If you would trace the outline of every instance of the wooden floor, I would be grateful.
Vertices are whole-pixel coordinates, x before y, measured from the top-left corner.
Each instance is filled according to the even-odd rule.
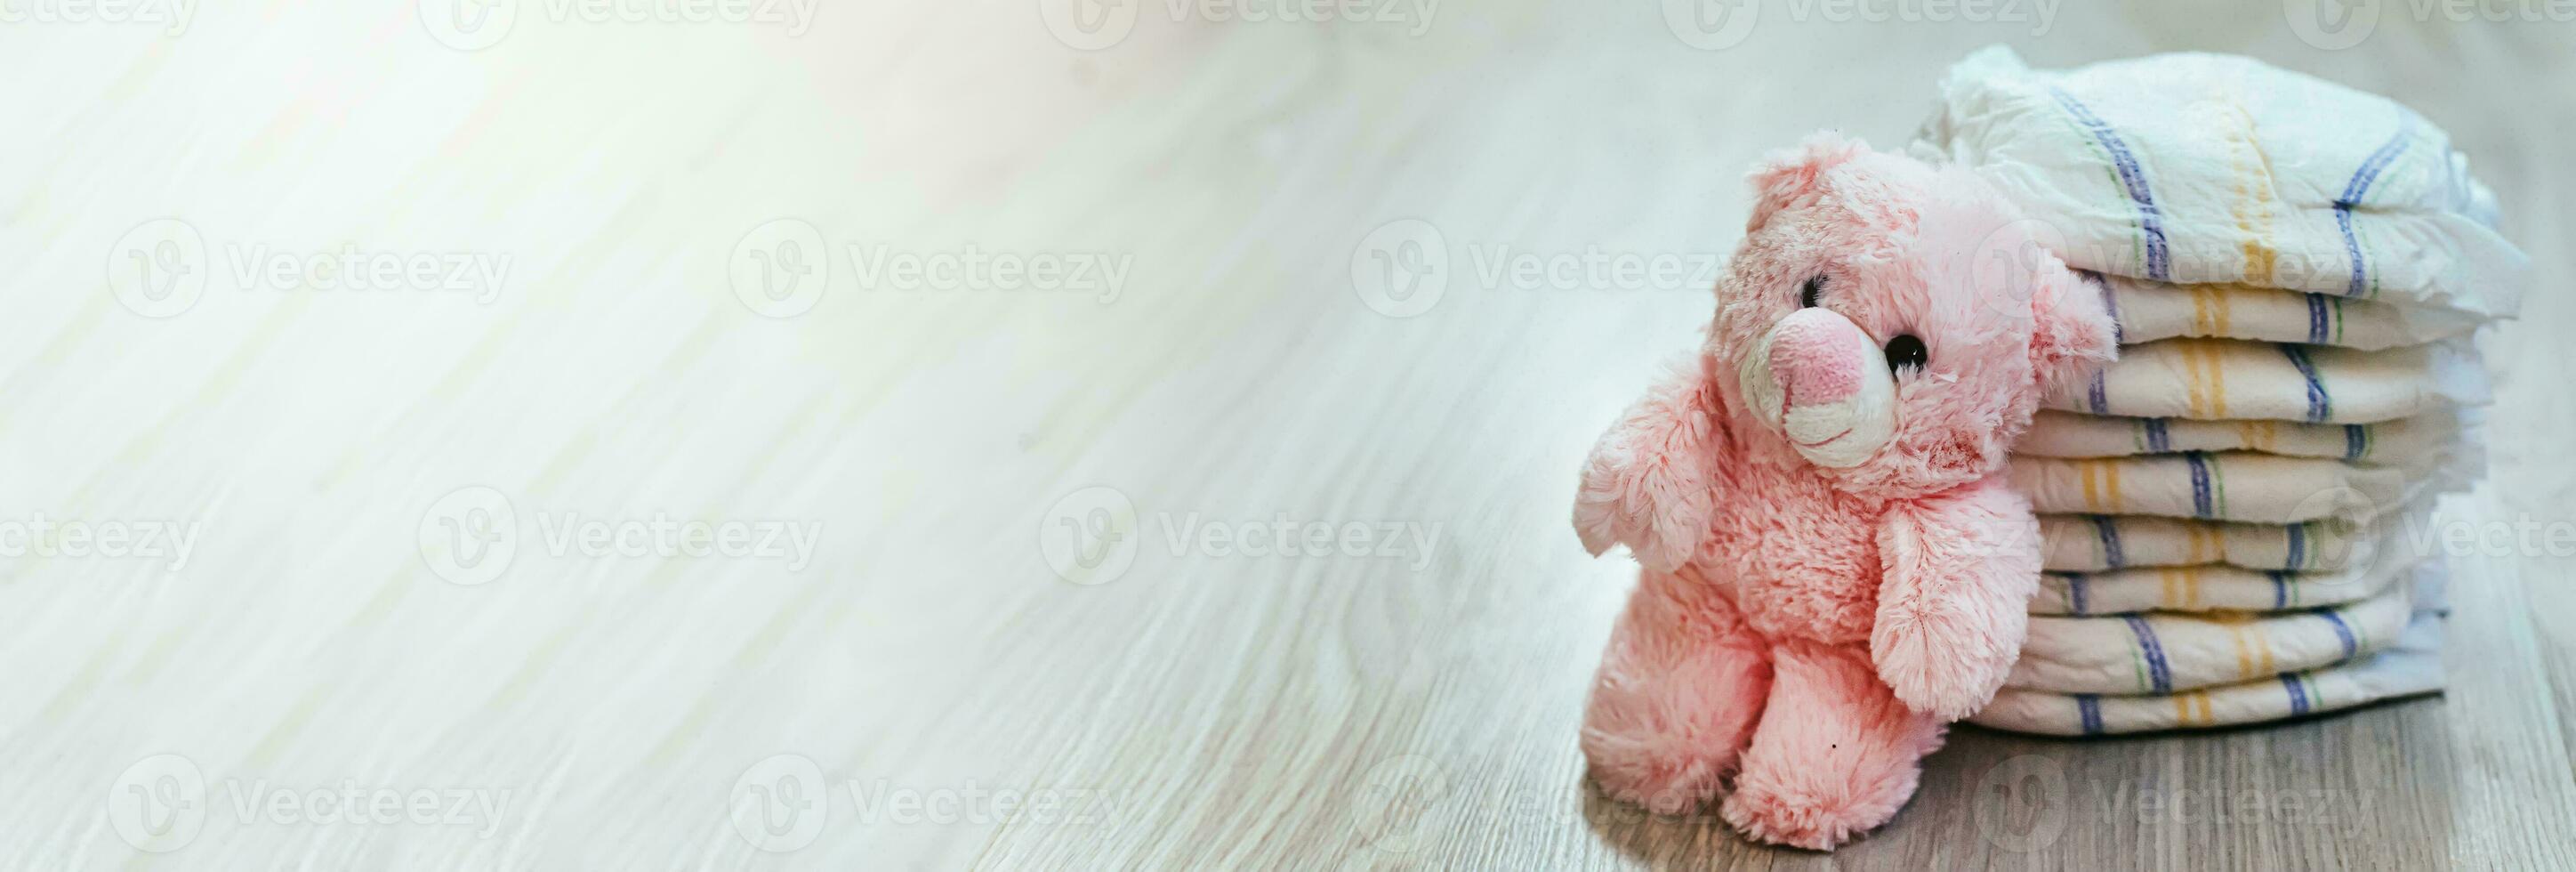
[[[1864,22],[1768,0],[1741,43],[1694,49],[1650,3],[1437,3],[1429,21],[1231,22],[1147,1],[1127,32],[1055,28],[1030,1],[825,5],[809,22],[616,22],[523,3],[507,30],[460,34],[426,4],[203,4],[184,28],[93,22],[0,24],[13,135],[0,142],[0,240],[13,304],[0,338],[0,525],[196,525],[188,558],[11,555],[0,578],[0,864],[17,868],[1706,868],[1724,865],[1939,869],[2576,867],[2576,558],[2523,547],[2455,558],[2447,695],[2266,729],[2078,743],[1960,729],[1894,824],[1832,856],[1749,847],[1713,819],[1644,817],[1588,787],[1575,736],[1587,681],[1634,567],[1585,557],[1566,525],[1575,467],[1594,436],[1708,316],[1706,264],[1733,246],[1746,206],[1737,178],[1757,155],[1821,126],[1900,143],[1949,60],[2000,39],[2043,66],[2180,48],[2239,52],[2402,98],[2456,134],[2547,277],[2575,273],[2576,175],[2556,134],[2576,127],[2576,23],[2417,22],[2397,3],[2350,49],[2303,44],[2276,3],[2069,4],[2039,23]],[[2576,525],[2568,332],[2576,300],[2551,283],[2489,352],[2506,376],[2491,425],[2492,483],[2451,507],[2456,518]],[[261,270],[344,253],[507,268],[501,280],[357,291]],[[287,797],[342,788],[476,797],[461,821],[352,821]],[[733,550],[558,535],[591,520],[816,533]],[[116,273],[148,261],[203,282],[142,288]],[[1450,253],[1438,291],[1385,279],[1421,275]]]

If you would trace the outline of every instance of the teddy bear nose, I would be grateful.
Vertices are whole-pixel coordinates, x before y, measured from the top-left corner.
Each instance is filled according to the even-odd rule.
[[[1872,344],[1854,323],[1824,308],[1808,308],[1792,313],[1777,326],[1769,352],[1769,367],[1783,390],[1784,406],[1799,406],[1840,402],[1862,390],[1863,363]]]

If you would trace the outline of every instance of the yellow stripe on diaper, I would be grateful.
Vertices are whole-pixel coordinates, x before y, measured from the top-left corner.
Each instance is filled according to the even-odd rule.
[[[2206,411],[2209,404],[2206,384],[2203,374],[2198,342],[2186,342],[2178,347],[2184,366],[2184,377],[2187,407],[2192,418],[2210,418]],[[2195,324],[2199,320],[2196,313]]]
[[[2266,452],[2277,452],[2278,438],[2278,422],[2266,420],[2254,421],[2250,420],[2237,422],[2240,442],[2247,449]]]
[[[2268,636],[2259,632],[2250,632],[2262,616],[2255,612],[2236,610],[2224,610],[2207,613],[2204,617],[2209,623],[2230,627],[2230,634],[2237,660],[2240,679],[2251,679],[2274,674],[2276,661]]]
[[[2267,284],[2273,281],[2278,255],[2276,247],[2270,242],[2271,224],[2268,197],[2270,179],[2259,166],[2254,169],[2259,178],[2249,184],[2241,179],[2238,189],[2240,200],[2236,216],[2238,229],[2244,238],[2242,248],[2246,265],[2246,277],[2253,282]]]
[[[2253,119],[2245,107],[2233,101],[2231,92],[2222,90],[2212,96],[2224,109],[2223,130],[2229,142],[2234,173],[2234,219],[2241,235],[2246,280],[2259,285],[2272,284],[2278,257],[2277,247],[2271,242],[2273,209],[2271,202],[2274,185],[2262,150],[2255,140]]]
[[[2079,460],[2077,467],[2085,506],[2089,512],[2098,513],[2118,512],[2121,501],[2119,471],[2116,459]]]
[[[2189,566],[2160,568],[2159,573],[2162,590],[2162,603],[2166,608],[2195,611],[2201,607],[2201,567]]]
[[[2172,696],[2174,702],[2178,726],[2210,725],[2215,723],[2214,712],[2208,690],[2196,690],[2177,693]]]
[[[2227,285],[2191,285],[2190,290],[2194,307],[2194,335],[2204,337],[2228,337],[2231,326],[2231,300],[2235,287]]]
[[[2178,350],[2183,357],[2185,369],[2186,398],[2191,418],[2220,419],[2226,416],[2227,406],[2223,360],[2227,345],[2223,341],[2191,340],[2181,344]]]
[[[2223,419],[2227,413],[2227,403],[2224,368],[2221,360],[2225,346],[2217,342],[2202,343],[2210,385],[2210,394],[2212,402],[2210,417]]]

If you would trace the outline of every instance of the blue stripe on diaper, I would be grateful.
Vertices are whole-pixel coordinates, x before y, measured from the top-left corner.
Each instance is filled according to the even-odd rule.
[[[2092,517],[2103,551],[2106,565],[2114,569],[2123,567],[2125,563],[2118,534],[2111,517],[2098,515]]]
[[[2289,588],[2287,573],[2280,571],[2266,572],[2274,587],[2275,595],[2274,611],[2287,609]]]
[[[2327,342],[2330,323],[2329,301],[2323,295],[2307,294],[2310,323],[2308,340],[2310,344],[2323,344]]]
[[[2206,519],[2213,518],[2211,479],[2206,454],[2199,452],[2190,452],[2184,456],[2190,468],[2193,490],[2193,497],[2195,517]]]
[[[2323,387],[2318,373],[2302,347],[2287,344],[2278,346],[2302,375],[2306,382],[2308,406],[2307,419],[2310,423],[2322,422],[2331,414],[2331,400]]]
[[[2083,735],[2098,735],[2103,731],[2099,698],[2094,694],[2075,694],[2074,698],[2077,705]]]
[[[2114,328],[2115,344],[2125,344],[2125,333],[2120,321],[2116,297],[2108,286],[2106,280],[2100,272],[2089,270],[2079,270],[2079,275],[2087,282],[2094,286],[2100,295]]]
[[[2310,707],[2308,697],[2301,680],[2295,673],[2282,673],[2279,677],[2287,691],[2292,715],[2303,715],[2309,712]]]
[[[2167,421],[2162,418],[2150,418],[2141,420],[2148,449],[2153,453],[2163,453],[2170,450],[2168,427]]]
[[[2066,580],[2071,611],[2075,615],[2082,616],[2088,614],[2086,586],[2086,575],[2078,573],[2070,573],[2063,576]]]
[[[2313,613],[2323,618],[2333,627],[2339,638],[2344,658],[2349,658],[2357,654],[2357,641],[2351,629],[2337,610],[2330,608],[2322,608]]]
[[[2169,253],[2159,210],[2155,203],[2142,167],[2114,129],[2073,96],[2059,88],[2051,87],[2050,92],[2059,104],[2093,135],[2110,156],[2119,179],[2136,208],[2146,249],[2147,278],[2160,281],[2170,281]]]
[[[2359,461],[2367,451],[2367,429],[2365,425],[2354,424],[2345,426],[2345,433],[2347,441],[2347,449],[2345,458],[2349,461]]]
[[[2293,570],[2305,569],[2305,524],[2294,524],[2287,527],[2288,547],[2288,555],[2285,568]]]
[[[2107,403],[2106,369],[2097,368],[2092,373],[2088,390],[2088,404],[2093,413],[2099,415],[2108,414]]]
[[[2406,147],[2412,121],[2401,113],[2399,128],[2389,140],[2368,156],[2349,181],[2346,188],[2334,205],[2338,226],[2342,235],[2351,268],[2345,297],[2362,297],[2366,287],[2366,268],[2352,223],[2351,210],[2360,203],[2370,187],[2386,167]]]
[[[2160,644],[2148,622],[2134,614],[2123,618],[2135,636],[2147,662],[2151,692],[2164,695],[2171,691],[2171,678],[2169,666]]]

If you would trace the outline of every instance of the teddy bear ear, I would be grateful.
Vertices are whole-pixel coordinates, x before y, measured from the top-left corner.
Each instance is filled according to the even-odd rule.
[[[2032,302],[2034,325],[2030,351],[2034,372],[2043,388],[2089,378],[2099,367],[2117,358],[2120,337],[2117,322],[2110,312],[2108,287],[2099,273],[2054,266],[2040,284]]]
[[[1767,154],[1763,165],[1748,176],[1754,190],[1754,206],[1746,232],[1758,231],[1777,212],[1812,196],[1819,176],[1832,168],[1871,151],[1863,141],[1843,137],[1838,132],[1827,130],[1809,135],[1798,147]]]

